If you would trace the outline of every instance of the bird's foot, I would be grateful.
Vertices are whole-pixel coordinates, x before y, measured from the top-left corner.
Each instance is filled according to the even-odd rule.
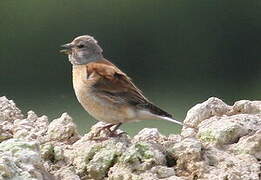
[[[116,131],[112,131],[109,133],[109,137],[118,137],[124,134],[128,134],[126,132],[122,132],[118,133]]]
[[[117,124],[108,124],[100,128],[93,134],[91,136],[89,139],[91,140],[100,141],[108,140],[111,137],[117,137],[122,136],[120,135],[127,133],[125,132],[117,133],[117,130],[121,124],[121,123]],[[105,131],[106,135],[106,137],[101,137],[101,132],[104,131]],[[115,127],[112,129],[111,129],[114,125]]]

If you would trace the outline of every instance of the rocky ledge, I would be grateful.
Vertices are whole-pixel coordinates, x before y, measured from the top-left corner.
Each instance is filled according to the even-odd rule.
[[[90,179],[99,180],[155,180],[159,179],[170,180],[260,180],[261,142],[261,101],[254,101],[242,100],[237,102],[232,106],[225,104],[222,100],[213,97],[193,107],[188,111],[181,134],[165,136],[159,133],[157,129],[145,128],[132,138],[126,134],[102,140],[89,140],[104,124],[98,123],[92,127],[91,131],[83,136],[79,135],[71,117],[66,113],[49,123],[46,116],[38,117],[33,111],[29,111],[26,118],[12,101],[0,96],[0,179],[45,180],[59,179],[70,180]],[[102,130],[100,137],[106,137],[107,132]]]

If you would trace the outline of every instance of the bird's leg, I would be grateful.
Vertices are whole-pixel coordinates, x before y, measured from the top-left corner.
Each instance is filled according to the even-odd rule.
[[[109,136],[110,137],[116,137],[121,135],[125,133],[126,132],[122,132],[118,134],[116,132],[118,128],[123,124],[121,123],[117,124],[108,124],[102,127],[98,130],[96,130],[98,131],[89,138],[92,140],[101,140],[99,141],[107,140]],[[106,130],[109,131],[108,137],[98,137],[97,138],[98,134],[99,136],[102,130]],[[114,126],[115,126],[112,130],[110,129]]]
[[[91,135],[90,140],[106,140],[103,138],[96,137],[99,136],[101,133],[101,131],[106,129],[110,132],[111,132],[110,128],[116,124],[106,124],[105,126],[101,127],[98,129],[97,130],[94,134]]]
[[[121,123],[117,124],[111,131],[110,129],[110,136],[113,137],[119,136],[127,132],[122,132],[118,134],[117,135],[116,130],[123,124]]]
[[[116,124],[108,124],[102,127],[98,130],[97,134],[100,134],[102,130],[106,130],[106,129],[110,132],[111,132],[110,128],[114,126]]]
[[[98,132],[97,133],[97,134],[101,132],[102,130],[106,130],[107,129],[111,134],[112,132],[112,134],[116,132],[116,131],[120,126],[122,123],[118,123],[120,124],[108,124],[100,128]],[[115,126],[112,130],[110,129],[114,126]]]
[[[110,128],[116,125],[114,124],[108,124],[104,126],[100,129],[102,130],[109,129],[107,130],[111,131]]]
[[[111,132],[115,132],[122,124],[123,123],[120,123],[116,125]]]

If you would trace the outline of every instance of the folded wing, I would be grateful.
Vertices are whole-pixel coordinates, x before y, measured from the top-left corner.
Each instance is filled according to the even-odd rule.
[[[171,117],[171,115],[156,106],[149,101],[142,93],[132,82],[130,78],[113,64],[106,60],[101,60],[94,63],[88,64],[87,69],[87,74],[96,76],[98,79],[95,84],[93,84],[92,88],[93,92],[97,92],[97,96],[107,99],[114,103],[124,104],[128,104],[134,106],[139,109],[148,111],[155,115],[167,117]]]

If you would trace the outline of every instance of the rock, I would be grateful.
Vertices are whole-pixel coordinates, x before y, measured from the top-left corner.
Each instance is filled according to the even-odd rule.
[[[151,167],[151,171],[152,173],[157,175],[157,178],[163,179],[161,178],[167,178],[175,175],[175,171],[174,168],[172,168],[164,166],[156,166],[152,168]]]
[[[1,171],[0,177],[3,179],[7,178],[10,179],[54,179],[54,177],[47,172],[42,165],[43,162],[40,156],[39,148],[37,144],[33,141],[29,142],[17,139],[10,139],[5,141],[0,144],[0,173]]]
[[[183,128],[181,134],[182,137],[187,138],[191,137],[195,137],[197,133],[197,130],[195,128],[185,127],[187,128]]]
[[[17,119],[21,119],[23,118],[23,114],[22,114],[20,109],[17,108],[15,104],[12,100],[8,100],[5,96],[1,97],[0,98],[0,123],[4,121],[7,121],[12,122]]]
[[[98,141],[89,140],[90,134],[95,133],[91,131],[90,133],[84,136],[76,142],[73,145],[71,150],[65,151],[65,155],[71,160],[75,168],[75,170],[80,176],[84,176],[84,174],[87,174],[86,177],[94,179],[103,179],[106,175],[111,167],[116,163],[117,159],[121,154],[121,153],[125,151],[127,147],[130,142],[127,136],[125,136]],[[93,131],[96,131],[96,128],[92,128]]]
[[[134,142],[147,141],[152,142],[156,142],[163,141],[165,141],[163,140],[167,138],[165,137],[159,133],[158,129],[154,128],[145,128],[141,130],[138,134],[134,136],[133,141]]]
[[[116,149],[108,148],[104,148],[99,151],[99,152],[95,154],[89,162],[86,169],[88,174],[89,174],[89,177],[95,179],[104,179],[105,175],[106,177],[109,170],[109,168],[113,166],[116,160],[117,155],[117,151],[114,150]]]
[[[4,97],[0,97],[0,179],[55,180],[63,179],[68,180],[104,180],[190,180],[194,179],[201,180],[217,179],[236,180],[260,180],[261,140],[261,120],[260,101],[253,101],[243,100],[236,102],[232,107],[217,98],[210,98],[206,101],[195,106],[188,112],[181,134],[164,136],[155,128],[145,128],[132,138],[120,130],[116,130],[119,136],[109,137],[110,131],[103,128],[106,124],[99,122],[92,127],[90,132],[83,136],[79,135],[71,117],[66,112],[49,124],[47,116],[38,117],[33,111],[29,111],[27,117],[23,118],[21,112],[13,102]]]
[[[239,114],[231,116],[213,117],[212,117],[204,121],[198,125],[198,136],[202,141],[212,143],[217,143],[221,145],[226,144],[231,144],[236,142],[243,136],[247,135],[247,134],[257,130],[261,127],[261,122],[260,120],[261,116],[258,116],[250,114],[249,115],[245,114]]]
[[[261,159],[261,130],[258,130],[258,131],[251,135],[245,136],[241,138],[240,138],[239,142],[232,146],[231,149],[237,154],[248,154],[252,155],[258,159]]]
[[[47,116],[38,117],[33,111],[29,111],[27,114],[27,118],[23,119],[18,119],[14,121],[13,126],[13,130],[14,138],[23,139],[30,141],[31,140],[36,140],[36,139],[41,142],[43,141],[43,136],[46,134],[47,128],[49,124]]]
[[[53,144],[47,143],[40,145],[40,151],[41,157],[45,160],[52,160],[50,159],[54,160],[54,148]]]
[[[192,174],[199,169],[202,164],[201,162],[202,160],[202,149],[203,147],[201,143],[197,139],[193,138],[187,138],[178,143],[174,144],[174,146],[168,149],[168,155],[174,159],[175,161],[176,168],[179,175],[183,175],[188,176],[186,175]]]
[[[196,128],[198,124],[204,120],[209,118],[213,116],[221,116],[225,114],[231,110],[231,106],[229,106],[219,99],[214,97],[211,97],[206,101],[202,103],[198,104],[189,110],[185,119],[184,122],[185,127],[187,126]]]
[[[257,160],[257,159],[252,156],[247,154],[243,155],[236,155],[227,151],[216,149],[218,148],[210,148],[204,155],[207,163],[201,173],[202,179],[224,179],[233,180],[237,179],[242,180],[259,180],[260,165]]]
[[[153,165],[162,165],[166,164],[166,159],[163,153],[159,147],[149,143],[141,142],[137,142],[131,146],[124,152],[119,160],[119,162],[124,164],[132,169],[132,171],[145,171],[153,167]]]
[[[47,140],[50,141],[66,141],[71,143],[74,142],[79,139],[79,135],[77,131],[76,126],[73,122],[71,117],[66,113],[63,113],[61,117],[52,121],[48,127],[47,134]]]
[[[231,110],[230,114],[240,114],[238,113],[245,114],[256,114],[261,113],[261,101],[252,101],[246,100],[243,100],[239,101],[235,102],[235,103],[232,108],[232,112]]]
[[[1,123],[0,126],[0,142],[1,142],[8,139],[13,137],[13,133],[11,131],[12,127],[12,123],[8,122],[9,121],[5,121]]]
[[[23,118],[23,114],[22,114],[20,109],[17,108],[15,104],[12,100],[8,100],[5,96],[1,97],[0,98],[0,142],[1,142],[8,139],[13,137],[13,134],[11,130],[13,126],[13,121],[17,119],[21,119]]]
[[[117,164],[110,168],[110,170],[108,172],[108,176],[109,178],[107,179],[112,180],[130,180],[134,179],[132,171],[127,167],[125,167],[119,164]]]
[[[57,177],[57,179],[68,180],[81,180],[79,176],[75,174],[75,172],[69,168],[63,168],[59,169],[59,170],[55,172],[55,177]]]

